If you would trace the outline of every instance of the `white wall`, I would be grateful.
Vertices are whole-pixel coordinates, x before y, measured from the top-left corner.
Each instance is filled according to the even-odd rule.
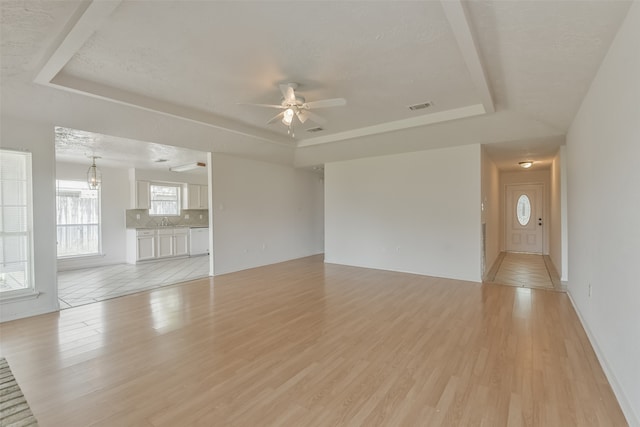
[[[325,262],[407,272],[481,282],[480,145],[466,146],[338,162],[325,165]]]
[[[129,177],[127,169],[121,169],[98,167],[102,173],[101,198],[101,223],[102,255],[96,256],[62,259],[58,261],[58,271],[122,263],[126,262],[125,210],[129,208]],[[56,178],[63,180],[86,180],[86,174],[89,164],[83,165],[72,163],[56,162]]]
[[[217,275],[307,256],[322,253],[322,214],[318,212],[322,208],[323,182],[318,174],[288,166],[279,165],[221,154],[212,153],[212,196],[214,240],[214,271]]]
[[[482,179],[481,198],[483,209],[481,215],[481,220],[485,227],[485,263],[483,267],[483,274],[486,274],[491,268],[500,253],[500,194],[500,176],[499,171],[496,165],[486,153],[483,147],[481,155],[482,155],[481,173]]]
[[[505,203],[507,185],[535,183],[540,183],[544,185],[543,203],[544,207],[543,212],[543,254],[549,254],[549,223],[550,214],[549,205],[550,169],[544,169],[542,170],[525,170],[512,172],[510,171],[500,172],[500,189],[501,193],[500,198],[500,235],[501,251],[506,250],[505,224],[506,220]]]
[[[640,50],[637,45],[640,38],[640,2],[634,2],[595,78],[569,130],[567,137],[568,182],[569,268],[571,273],[568,288],[571,297],[629,422],[633,426],[640,426],[640,276],[638,267],[640,260],[640,227],[639,223],[640,201],[640,169],[637,164],[640,157]]]
[[[32,153],[33,197],[34,266],[34,280],[36,291],[41,292],[39,298],[12,302],[4,301],[0,302],[0,322],[54,311],[58,309],[56,274],[56,227],[55,204],[55,182],[54,127],[13,118],[2,116],[0,120],[2,124],[0,131],[1,148],[27,150]]]
[[[559,274],[562,281],[568,281],[567,254],[567,221],[566,152],[566,146],[561,146],[553,160],[550,171],[550,183],[549,208],[550,214],[548,223],[549,229],[549,256]]]

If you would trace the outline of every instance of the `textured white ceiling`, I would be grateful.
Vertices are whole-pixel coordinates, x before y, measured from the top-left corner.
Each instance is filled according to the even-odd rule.
[[[56,127],[55,149],[57,161],[90,164],[90,156],[97,156],[101,158],[97,162],[100,166],[116,168],[135,168],[147,170],[163,170],[168,171],[172,167],[198,162],[207,163],[207,157],[206,153],[175,146],[170,146],[89,132],[68,128]],[[206,169],[201,167],[200,173],[206,173]],[[166,160],[161,162],[157,160]]]
[[[80,0],[51,1],[44,0],[38,1],[15,1],[1,0],[0,5],[0,24],[1,56],[0,67],[3,84],[9,78],[33,71],[36,67],[40,65],[46,50],[54,37],[62,28],[76,10],[81,2]]]
[[[629,7],[630,2],[581,0],[577,1],[473,1],[466,3],[493,93],[497,108],[523,112],[562,131],[567,130],[619,26]]]
[[[543,157],[558,147],[630,5],[630,1],[463,1],[470,31],[496,107],[496,113],[406,129],[355,138],[358,129],[416,117],[482,103],[477,86],[479,74],[469,66],[469,48],[459,47],[461,26],[449,22],[444,11],[457,0],[447,0],[447,8],[437,1],[322,2],[318,1],[248,2],[189,1],[123,1],[103,19],[94,19],[85,38],[75,36],[76,45],[60,50],[87,8],[103,2],[30,0],[0,2],[2,113],[33,118],[63,126],[199,148],[286,161],[296,144],[282,136],[286,129],[279,123],[264,125],[277,111],[235,105],[239,102],[277,103],[281,97],[276,84],[290,80],[301,84],[299,92],[309,100],[344,96],[349,106],[317,111],[329,120],[323,133],[302,135],[301,139],[335,135],[333,142],[296,150],[296,164],[308,165],[354,157],[472,143],[494,143],[487,151],[500,164],[512,163],[525,152]],[[409,113],[407,105],[433,100],[433,109]],[[32,82],[48,68],[55,70],[43,87]],[[134,114],[121,103],[142,107]],[[52,57],[61,63],[59,68],[50,68]]]
[[[428,112],[440,111],[480,103],[479,99],[439,2],[124,2],[63,68],[64,74],[153,98],[186,106],[261,127],[279,111],[236,104],[240,102],[279,103],[281,98],[277,83],[291,81],[301,84],[297,91],[308,100],[341,97],[348,99],[347,107],[325,109],[316,112],[328,119],[323,135],[416,116],[425,113],[408,111],[407,105],[430,101],[436,106]],[[268,126],[273,130],[286,133],[285,127],[278,122]]]

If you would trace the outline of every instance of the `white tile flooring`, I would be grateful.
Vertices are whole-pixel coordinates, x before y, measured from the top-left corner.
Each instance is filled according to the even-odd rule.
[[[61,309],[92,303],[116,297],[208,276],[209,272],[209,256],[198,256],[194,257],[147,262],[134,265],[130,264],[121,264],[77,270],[58,272],[58,295]]]

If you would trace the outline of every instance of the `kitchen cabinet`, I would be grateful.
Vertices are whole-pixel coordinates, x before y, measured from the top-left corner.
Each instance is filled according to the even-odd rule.
[[[146,181],[136,181],[135,202],[134,209],[150,209],[150,182]]]
[[[183,188],[183,209],[208,209],[208,186],[204,185],[192,184],[185,184]]]
[[[173,242],[174,252],[174,256],[185,256],[189,255],[189,236],[187,228],[175,228],[174,231]]]
[[[139,261],[145,260],[152,259],[156,258],[156,252],[155,250],[156,246],[155,241],[156,235],[155,230],[138,230],[136,234],[136,260]]]
[[[133,264],[142,261],[174,257],[189,256],[189,229],[186,227],[164,227],[156,229],[133,229],[127,230],[127,262]]]
[[[173,245],[174,241],[173,228],[167,229],[160,229],[157,231],[158,235],[157,242],[157,249],[158,247],[157,257],[161,258],[174,256],[174,250]]]

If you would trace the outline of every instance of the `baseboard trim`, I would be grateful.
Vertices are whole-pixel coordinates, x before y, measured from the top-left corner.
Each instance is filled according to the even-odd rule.
[[[599,362],[618,402],[620,405],[623,413],[630,427],[640,427],[640,419],[635,412],[632,405],[630,403],[612,371],[606,358],[599,346],[572,297],[570,290],[567,290],[566,294],[567,294],[572,305],[584,329]]]

